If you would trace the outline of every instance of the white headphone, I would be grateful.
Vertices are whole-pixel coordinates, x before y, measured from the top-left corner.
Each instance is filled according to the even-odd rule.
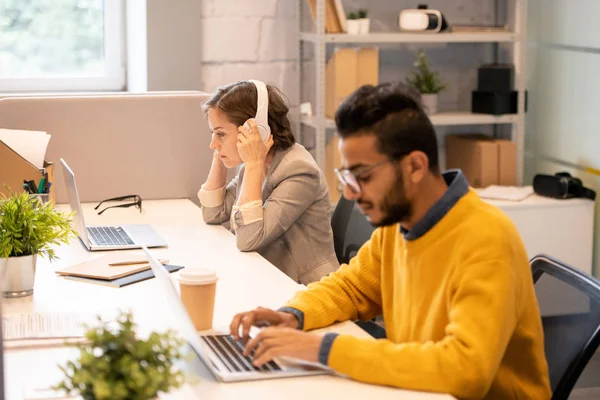
[[[264,143],[266,142],[271,134],[271,130],[268,121],[268,92],[267,87],[264,82],[257,80],[250,80],[247,82],[252,82],[256,86],[258,95],[257,98],[257,110],[255,118],[256,123],[258,127],[260,136]],[[245,125],[247,129],[251,129],[246,123]]]

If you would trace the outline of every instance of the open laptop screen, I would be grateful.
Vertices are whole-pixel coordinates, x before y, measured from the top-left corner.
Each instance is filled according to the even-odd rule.
[[[83,240],[85,244],[89,246],[89,242],[85,223],[75,181],[75,177],[73,172],[64,159],[60,159],[63,169],[63,173],[67,190],[71,211],[75,212],[73,218],[75,225],[75,229],[80,238]]]

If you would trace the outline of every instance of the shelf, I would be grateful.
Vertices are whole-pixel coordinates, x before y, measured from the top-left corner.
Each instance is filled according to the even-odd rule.
[[[380,33],[373,33],[362,35],[336,34],[329,34],[319,35],[314,33],[300,32],[300,40],[317,43],[323,41],[326,43],[485,43],[508,42],[515,42],[519,36],[512,32],[459,32],[437,33],[404,33],[400,32]]]
[[[435,125],[440,126],[463,125],[478,125],[501,124],[510,124],[518,121],[518,114],[512,114],[502,115],[498,116],[485,114],[476,114],[468,112],[448,112],[444,113],[440,113],[430,116],[431,122]],[[300,121],[304,124],[313,128],[317,128],[316,117],[314,116],[302,116]],[[335,129],[335,124],[333,119],[327,119],[325,121],[325,129]]]

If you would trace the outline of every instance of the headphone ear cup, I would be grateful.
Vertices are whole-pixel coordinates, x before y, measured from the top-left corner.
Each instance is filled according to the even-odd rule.
[[[269,134],[263,125],[259,125],[258,128],[260,136],[263,142],[267,142],[269,138]]]

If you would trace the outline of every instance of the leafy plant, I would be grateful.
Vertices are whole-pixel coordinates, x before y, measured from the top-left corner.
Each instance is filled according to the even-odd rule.
[[[147,400],[156,397],[159,392],[168,393],[171,389],[180,387],[185,381],[183,372],[174,367],[174,362],[182,358],[180,349],[185,342],[178,338],[169,330],[164,333],[152,332],[146,341],[136,337],[136,325],[130,312],[120,311],[116,321],[118,326],[111,328],[111,324],[97,316],[98,323],[93,327],[85,324],[86,332],[85,336],[89,343],[76,345],[80,350],[79,358],[59,367],[65,376],[64,380],[56,385],[54,389],[81,396],[85,400]]]
[[[352,11],[352,12],[349,13],[347,17],[350,20],[357,20],[359,18],[357,12]]]
[[[74,231],[71,226],[72,213],[66,215],[54,209],[52,201],[44,204],[37,199],[25,192],[18,195],[9,190],[10,196],[2,195],[0,202],[0,258],[23,256],[38,254],[42,256],[47,256],[51,261],[58,258],[51,246],[68,242]]]
[[[357,14],[359,19],[362,19],[367,18],[368,14],[368,11],[365,9],[359,9]]]
[[[440,92],[446,88],[447,86],[441,79],[438,73],[430,69],[428,60],[424,52],[420,50],[416,61],[414,65],[415,69],[407,79],[407,83],[422,94],[435,94]]]

